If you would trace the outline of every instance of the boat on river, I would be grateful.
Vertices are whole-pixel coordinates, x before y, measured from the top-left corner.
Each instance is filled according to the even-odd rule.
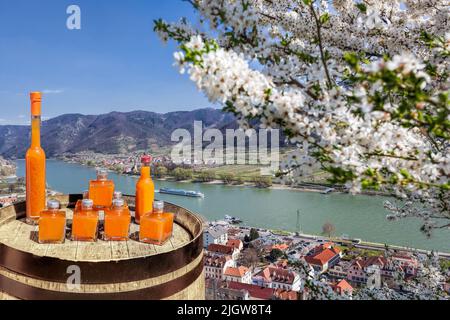
[[[225,215],[225,220],[230,223],[233,224],[239,224],[243,222],[242,220],[236,217],[231,216],[227,215]]]
[[[163,194],[167,194],[180,196],[193,197],[200,198],[204,198],[204,194],[200,192],[187,190],[174,189],[168,188],[161,188],[159,191],[159,193]]]

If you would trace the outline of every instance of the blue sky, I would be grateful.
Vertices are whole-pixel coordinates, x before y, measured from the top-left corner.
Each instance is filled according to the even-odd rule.
[[[0,0],[0,125],[27,123],[29,116],[29,91],[44,91],[43,116],[49,118],[66,113],[98,114],[113,111],[145,110],[159,112],[167,112],[179,110],[189,110],[211,106],[186,75],[180,75],[173,65],[174,44],[163,45],[153,30],[153,20],[160,17],[170,21],[176,21],[183,15],[196,22],[195,13],[189,4],[180,0],[94,0],[41,0],[37,1],[23,0]],[[66,10],[71,3],[81,7],[81,30],[68,30],[66,26],[67,15]]]

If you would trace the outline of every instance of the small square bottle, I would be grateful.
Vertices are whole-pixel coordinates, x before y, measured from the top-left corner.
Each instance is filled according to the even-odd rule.
[[[39,224],[39,231],[38,233],[39,243],[44,244],[60,244],[64,243],[65,238],[66,226],[66,214],[64,210],[60,210],[60,205],[59,201],[53,200],[49,200],[47,203],[47,209],[40,213]]]
[[[98,212],[93,208],[93,201],[90,199],[83,199],[80,209],[75,211],[73,216],[72,229],[72,235],[71,239],[74,241],[80,241],[95,242],[97,239],[98,230],[99,218]]]
[[[129,230],[131,222],[131,216],[130,212],[123,199],[114,199],[113,202],[112,207],[106,211],[105,215],[104,224],[104,241],[124,241],[128,240],[129,234]]]
[[[140,242],[147,243],[157,245],[163,245],[170,237],[168,231],[170,230],[169,226],[172,222],[168,215],[164,215],[164,202],[160,201],[155,201],[153,208],[153,213],[148,213],[141,217],[140,232]]]
[[[112,204],[114,189],[114,183],[112,180],[108,180],[108,173],[106,169],[101,169],[97,171],[97,180],[91,180],[89,186],[89,197],[94,203],[94,208],[100,209],[112,206]]]

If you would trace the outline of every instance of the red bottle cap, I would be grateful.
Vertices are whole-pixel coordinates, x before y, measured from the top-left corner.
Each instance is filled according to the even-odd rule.
[[[148,155],[143,155],[141,158],[141,162],[143,163],[150,164],[152,160],[152,156]]]

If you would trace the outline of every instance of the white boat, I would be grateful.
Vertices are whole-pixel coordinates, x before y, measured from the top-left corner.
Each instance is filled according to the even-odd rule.
[[[242,220],[236,217],[231,216],[229,215],[225,215],[225,220],[232,224],[237,224],[242,223]]]
[[[335,189],[333,188],[329,188],[321,192],[323,194],[329,194],[335,191]]]

